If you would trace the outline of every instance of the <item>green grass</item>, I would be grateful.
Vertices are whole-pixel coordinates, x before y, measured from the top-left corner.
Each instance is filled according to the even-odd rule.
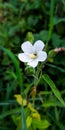
[[[11,0],[0,0],[0,130],[13,130],[11,129],[20,130],[39,130],[43,129],[50,130],[65,130],[65,51],[61,50],[56,54],[53,52],[55,48],[61,48],[59,47],[65,48],[65,4],[64,0],[60,1],[60,0]],[[45,44],[45,50],[49,56],[49,57],[43,68],[40,73],[37,68],[34,70],[30,68],[25,64],[19,61],[18,57],[18,53],[22,52],[21,51],[21,44],[25,41],[29,40],[33,43],[38,39],[42,40]],[[27,102],[26,106],[22,107],[19,105],[14,96],[16,94],[20,94]],[[34,110],[33,109],[28,107],[29,102],[34,106],[35,111],[37,115],[33,119],[32,115]],[[27,128],[26,120],[29,117],[31,123],[29,128]],[[33,86],[34,82],[34,77],[37,82],[36,91],[36,96],[35,93],[35,86]],[[40,80],[36,79],[35,74],[35,72],[39,72],[38,76],[40,76]],[[41,119],[40,121],[38,120],[39,116],[39,114]]]

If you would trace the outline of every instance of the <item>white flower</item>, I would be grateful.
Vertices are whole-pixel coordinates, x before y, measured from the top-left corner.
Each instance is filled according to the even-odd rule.
[[[45,45],[44,44],[41,40],[38,40],[38,42],[37,40],[33,46],[29,41],[24,42],[21,46],[22,49],[24,53],[19,53],[18,56],[19,60],[23,62],[27,62],[29,66],[33,67],[34,69],[38,64],[38,62],[44,62],[45,61],[47,57],[47,53],[44,51],[42,51]]]

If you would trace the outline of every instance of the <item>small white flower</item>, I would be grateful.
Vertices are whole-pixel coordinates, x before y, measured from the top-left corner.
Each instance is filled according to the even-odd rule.
[[[38,62],[42,62],[46,60],[47,56],[47,53],[44,51],[42,51],[45,45],[44,44],[41,40],[38,40],[38,42],[37,40],[33,46],[29,41],[24,42],[21,46],[22,49],[24,53],[19,53],[18,56],[19,60],[23,62],[27,62],[29,66],[33,67],[34,69],[38,64]]]

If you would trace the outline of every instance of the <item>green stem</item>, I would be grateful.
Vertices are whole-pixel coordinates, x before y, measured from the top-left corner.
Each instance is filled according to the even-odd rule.
[[[49,26],[48,37],[46,45],[46,49],[48,47],[48,43],[50,40],[52,34],[53,26],[54,26],[53,23],[53,16],[54,8],[54,4],[55,0],[51,0],[51,1],[50,14]]]
[[[38,85],[41,77],[41,73],[43,66],[44,68],[44,63],[42,63],[39,65],[38,66],[35,72],[34,85],[36,88]]]

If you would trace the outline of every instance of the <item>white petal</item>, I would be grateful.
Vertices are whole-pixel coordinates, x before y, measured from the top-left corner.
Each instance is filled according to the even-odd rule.
[[[43,44],[45,43],[40,40],[39,40],[35,42],[34,46],[34,50],[37,52],[42,51],[42,49],[43,49],[45,45]]]
[[[26,53],[31,53],[33,49],[33,48],[32,44],[28,41],[24,42],[21,46],[22,50]]]
[[[18,56],[19,60],[23,62],[30,62],[31,61],[29,57],[27,57],[29,56],[24,53],[19,53]]]
[[[46,60],[47,58],[47,53],[43,51],[42,51],[38,53],[38,61],[42,62]]]
[[[28,65],[34,68],[38,65],[38,60],[36,59],[34,60],[33,60],[30,62],[28,62]]]

